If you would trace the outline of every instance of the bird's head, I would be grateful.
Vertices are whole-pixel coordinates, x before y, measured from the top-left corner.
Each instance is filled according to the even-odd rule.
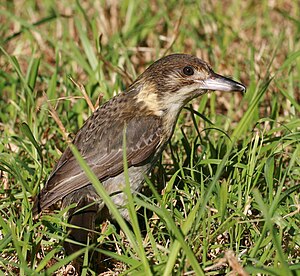
[[[242,84],[215,73],[208,64],[198,58],[197,57],[185,54],[171,54],[173,55],[166,56],[155,62],[140,76],[134,84],[141,86],[136,100],[143,102],[147,108],[154,111],[157,115],[172,111],[179,113],[183,106],[192,99],[201,95],[210,90],[227,91],[238,91],[243,92],[247,89]]]

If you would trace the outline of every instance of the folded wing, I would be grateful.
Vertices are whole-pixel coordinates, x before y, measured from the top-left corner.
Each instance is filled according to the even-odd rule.
[[[161,137],[161,119],[156,116],[125,116],[121,116],[125,120],[114,120],[113,116],[119,116],[116,114],[102,114],[101,109],[99,113],[95,112],[86,122],[77,134],[73,142],[84,159],[101,182],[123,172],[123,135],[124,127],[126,130],[126,148],[128,167],[141,165],[151,159],[160,145]],[[35,214],[48,207],[68,194],[89,184],[90,183],[71,151],[68,147],[60,159],[49,178],[44,188],[36,199],[33,211]]]

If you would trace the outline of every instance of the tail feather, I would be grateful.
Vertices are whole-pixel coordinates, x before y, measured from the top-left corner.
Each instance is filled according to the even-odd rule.
[[[78,212],[75,211],[73,215],[69,215],[68,222],[73,225],[81,228],[82,229],[70,227],[67,228],[68,234],[68,238],[72,240],[83,244],[87,244],[88,240],[93,241],[94,237],[93,231],[95,228],[95,222],[97,214],[97,209],[93,206],[90,207]],[[69,255],[81,249],[81,246],[74,243],[64,241],[64,247],[66,251],[67,255]],[[78,207],[75,208],[78,209]]]
[[[68,215],[68,223],[81,228],[67,227],[68,234],[68,238],[72,240],[87,245],[88,240],[93,241],[94,237],[93,231],[95,230],[95,222],[99,212],[99,198],[97,194],[94,190],[92,186],[88,186],[82,189],[75,191],[64,198],[62,206],[64,207],[68,206],[74,203],[77,203],[77,206],[69,210]],[[82,248],[81,246],[71,242],[64,242],[64,247],[66,251],[67,255],[69,255],[77,251]]]

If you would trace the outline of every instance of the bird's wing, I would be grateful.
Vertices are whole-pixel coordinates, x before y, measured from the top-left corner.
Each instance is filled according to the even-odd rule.
[[[107,117],[100,118],[102,111],[100,114],[93,115],[85,124],[77,134],[73,142],[87,163],[96,175],[100,181],[113,177],[123,172],[123,136],[124,126],[126,129],[126,148],[128,167],[142,165],[152,158],[161,141],[161,119],[156,116],[137,116],[127,117],[125,122],[120,120],[111,120],[112,114]],[[36,201],[34,210],[36,213],[41,210],[48,207],[68,194],[73,191],[83,187],[90,183],[71,151],[68,147],[63,154],[49,178],[44,188]],[[95,126],[95,116],[97,115],[98,122]]]

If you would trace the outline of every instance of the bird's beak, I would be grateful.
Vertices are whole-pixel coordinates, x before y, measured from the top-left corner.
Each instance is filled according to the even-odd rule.
[[[202,82],[201,88],[204,89],[209,90],[228,91],[235,91],[244,92],[246,91],[246,87],[242,84],[235,81],[231,79],[212,72],[210,77]]]

